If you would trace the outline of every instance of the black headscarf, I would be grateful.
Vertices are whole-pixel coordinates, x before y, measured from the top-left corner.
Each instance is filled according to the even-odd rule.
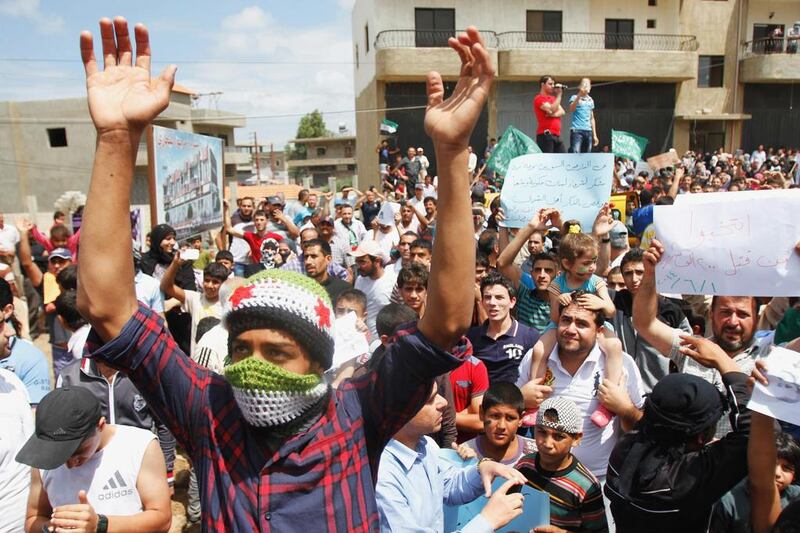
[[[151,245],[146,255],[150,257],[150,260],[163,265],[169,265],[173,258],[173,253],[165,252],[160,246],[162,241],[171,235],[175,238],[176,232],[169,224],[159,224],[152,228],[150,241]]]
[[[669,374],[660,380],[645,401],[644,414],[639,425],[639,431],[619,474],[619,483],[620,493],[625,497],[630,497],[634,479],[644,485],[655,477],[663,464],[684,453],[686,441],[694,435],[700,434],[717,423],[723,412],[723,403],[719,392],[713,385],[699,377],[685,374]]]

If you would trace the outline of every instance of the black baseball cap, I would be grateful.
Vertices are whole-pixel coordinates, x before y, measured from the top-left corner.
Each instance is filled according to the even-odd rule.
[[[34,433],[17,454],[16,461],[39,469],[52,470],[66,463],[88,436],[92,434],[102,415],[100,403],[88,389],[80,387],[64,387],[53,390],[42,398],[37,407]]]

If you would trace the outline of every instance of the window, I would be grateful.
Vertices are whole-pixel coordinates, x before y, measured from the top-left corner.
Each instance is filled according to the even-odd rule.
[[[317,148],[316,146],[316,153],[318,157],[324,157],[326,154],[326,148],[322,146],[318,146]]]
[[[66,147],[67,143],[66,128],[48,128],[47,131],[49,142],[50,147]]]
[[[647,19],[646,23],[646,27],[649,29],[655,29],[656,27],[656,20],[654,19]]]
[[[531,42],[562,42],[562,11],[552,11],[528,10],[526,13],[526,41]]]
[[[344,149],[344,153],[345,157],[352,157],[353,153],[352,146],[350,145],[345,145]]]
[[[657,0],[648,0],[648,6],[656,6],[657,4]]]
[[[364,29],[365,33],[365,54],[368,54],[370,50],[369,32],[369,28],[366,24]]]
[[[443,9],[415,8],[415,47],[447,47],[448,38],[455,36],[455,9]]]
[[[723,87],[724,63],[724,56],[704,56],[702,54],[699,58],[697,83],[698,87]]]
[[[605,19],[605,49],[634,49],[634,19]]]

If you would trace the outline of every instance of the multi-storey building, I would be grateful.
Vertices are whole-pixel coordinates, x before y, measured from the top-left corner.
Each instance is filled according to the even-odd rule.
[[[800,56],[786,36],[800,16],[800,2],[793,0],[425,0],[398,3],[390,0],[356,0],[352,15],[356,109],[387,109],[376,113],[357,113],[358,163],[361,185],[378,181],[375,148],[380,140],[379,127],[384,118],[400,124],[395,140],[399,148],[423,145],[430,159],[434,153],[423,128],[426,73],[432,69],[440,72],[450,90],[459,73],[459,57],[446,47],[447,38],[471,24],[481,29],[496,68],[496,80],[486,107],[471,138],[476,151],[481,152],[490,137],[498,137],[511,124],[534,136],[536,122],[531,105],[541,76],[548,73],[573,88],[582,77],[591,77],[600,144],[610,144],[610,129],[630,131],[649,138],[648,155],[669,149],[752,149],[756,144],[800,145]],[[568,145],[569,115],[563,121],[562,134]],[[784,36],[776,37],[775,29],[779,28]]]
[[[0,210],[6,212],[25,211],[27,196],[35,196],[40,210],[51,211],[53,203],[65,191],[74,190],[87,192],[95,150],[95,131],[90,118],[85,98],[0,103],[0,186],[4,192],[0,197]],[[169,106],[154,121],[155,125],[222,138],[224,145],[224,170],[226,181],[235,179],[237,165],[250,164],[251,156],[247,149],[242,150],[234,146],[234,128],[245,126],[245,116],[214,109],[197,108],[192,105],[193,92],[176,84],[171,94]],[[149,186],[146,140],[143,135],[137,154],[132,199],[133,204],[149,204]]]

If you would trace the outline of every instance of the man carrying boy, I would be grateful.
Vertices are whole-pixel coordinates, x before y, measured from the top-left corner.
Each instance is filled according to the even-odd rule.
[[[604,531],[608,529],[601,489],[597,479],[571,452],[572,448],[579,445],[582,437],[582,415],[574,402],[566,398],[556,397],[545,400],[538,409],[534,435],[538,451],[522,458],[515,467],[526,476],[529,485],[538,490],[548,493],[550,497],[550,524],[560,529],[547,529],[552,533],[560,531]]]

